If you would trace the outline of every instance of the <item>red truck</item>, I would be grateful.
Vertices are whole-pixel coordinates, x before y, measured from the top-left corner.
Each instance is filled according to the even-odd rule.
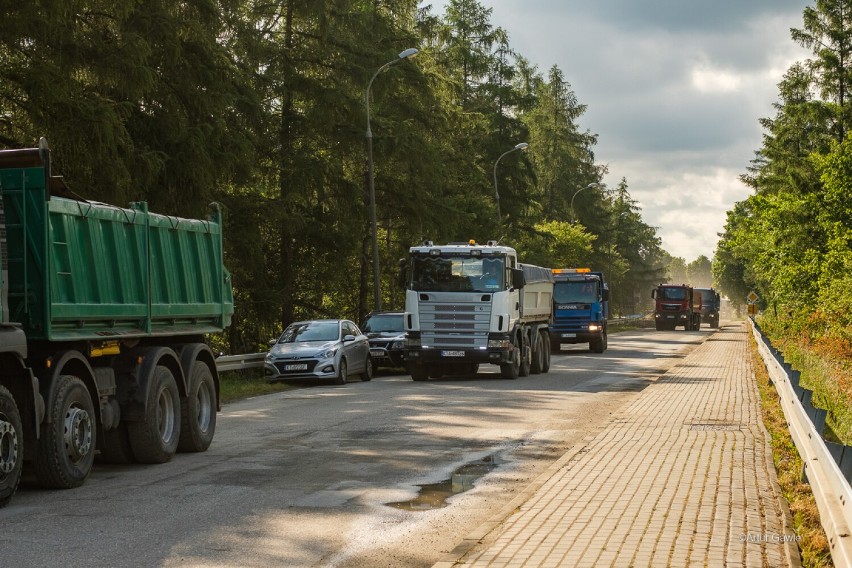
[[[686,284],[675,285],[671,284],[660,284],[652,292],[652,296],[655,300],[655,307],[654,314],[656,331],[673,330],[678,326],[683,326],[685,331],[699,330],[701,321],[701,295],[695,291],[693,287]]]

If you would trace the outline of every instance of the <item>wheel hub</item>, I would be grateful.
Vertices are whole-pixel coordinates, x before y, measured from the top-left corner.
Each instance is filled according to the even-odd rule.
[[[11,423],[4,420],[0,417],[0,474],[5,475],[13,471],[18,459],[18,439],[16,430],[13,428]]]
[[[87,456],[91,449],[92,435],[92,427],[91,418],[89,414],[86,410],[75,407],[70,407],[66,413],[65,419],[64,436],[64,441],[67,454],[73,462],[77,462]]]

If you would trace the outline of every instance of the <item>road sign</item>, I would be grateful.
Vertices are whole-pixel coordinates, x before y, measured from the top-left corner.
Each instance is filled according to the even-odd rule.
[[[753,303],[755,303],[759,298],[757,294],[753,291],[750,291],[747,297],[748,302]]]

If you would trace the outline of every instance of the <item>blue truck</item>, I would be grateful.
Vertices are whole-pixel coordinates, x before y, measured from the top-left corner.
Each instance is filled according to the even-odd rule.
[[[553,303],[554,320],[551,333],[552,351],[559,352],[566,344],[589,343],[590,352],[603,353],[607,347],[607,327],[609,290],[602,272],[593,272],[588,268],[565,268],[552,270],[554,280]]]
[[[701,318],[701,323],[706,323],[712,328],[719,328],[720,309],[721,305],[720,295],[714,288],[695,288],[695,292],[700,294],[701,300],[701,307],[699,311]]]

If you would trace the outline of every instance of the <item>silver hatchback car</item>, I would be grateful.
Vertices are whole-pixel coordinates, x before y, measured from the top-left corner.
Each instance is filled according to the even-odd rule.
[[[333,380],[337,384],[345,384],[351,375],[360,375],[363,381],[371,380],[373,371],[368,339],[353,321],[325,319],[294,322],[287,327],[277,341],[271,343],[271,348],[266,356],[264,368],[266,379],[271,382],[288,380],[325,379]]]

